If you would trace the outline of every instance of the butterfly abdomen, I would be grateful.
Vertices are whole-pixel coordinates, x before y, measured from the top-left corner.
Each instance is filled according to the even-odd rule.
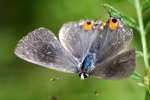
[[[88,72],[92,70],[94,66],[95,62],[95,56],[92,54],[88,54],[85,58],[82,64],[81,70],[85,72]]]

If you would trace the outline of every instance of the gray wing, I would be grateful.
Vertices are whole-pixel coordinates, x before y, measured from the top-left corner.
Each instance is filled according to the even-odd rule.
[[[82,26],[85,22],[91,22],[93,24],[95,23],[91,20],[80,20],[82,21],[74,22],[70,22],[63,25],[60,31],[59,36],[60,41],[64,48],[74,56],[78,59],[81,63],[89,51],[90,48],[97,35],[98,31],[93,29],[89,30],[84,30]]]
[[[105,79],[120,79],[125,78],[132,74],[135,68],[135,51],[136,50],[132,49],[130,50],[119,55],[118,55],[106,60],[107,61],[103,61],[102,63],[96,65],[96,68],[89,74],[98,78]]]
[[[116,55],[126,48],[129,44],[132,39],[133,35],[133,33],[131,29],[125,25],[122,21],[118,19],[119,23],[119,25],[117,29],[115,30],[111,30],[107,24],[105,27],[102,31],[101,30],[99,36],[95,40],[90,50],[92,52],[96,52],[96,61],[97,59],[96,63],[102,62],[103,61],[112,56]]]
[[[77,67],[78,63],[72,56],[68,54],[65,50],[60,44],[60,43],[54,35],[54,34],[47,29],[43,28],[38,28],[40,29],[37,29],[32,32],[31,32],[26,36],[21,39],[17,45],[15,52],[16,55],[21,58],[29,62],[40,65],[44,67],[50,68],[53,69],[60,71],[68,72],[72,73],[73,72],[77,72]]]

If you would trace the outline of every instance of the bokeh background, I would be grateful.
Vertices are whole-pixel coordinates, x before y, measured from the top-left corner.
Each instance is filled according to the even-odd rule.
[[[113,6],[119,10],[132,17],[136,19],[136,12],[134,7],[126,0],[0,0],[0,100],[143,100],[145,93],[144,89],[138,86],[136,81],[130,78],[123,80],[113,80],[115,81],[107,80],[89,79],[81,81],[78,75],[68,74],[41,67],[40,66],[28,63],[20,59],[14,55],[14,50],[18,40],[29,32],[39,27],[44,27],[48,28],[53,31],[57,35],[61,27],[65,22],[78,20],[83,19],[96,19],[101,18],[105,20],[109,17],[106,9],[101,6],[102,4],[107,3]],[[130,46],[140,50],[141,46],[139,34],[134,33],[134,38]],[[141,58],[137,58],[137,66],[136,70],[142,73],[144,66],[143,61]],[[145,19],[148,19],[149,14],[145,14]]]

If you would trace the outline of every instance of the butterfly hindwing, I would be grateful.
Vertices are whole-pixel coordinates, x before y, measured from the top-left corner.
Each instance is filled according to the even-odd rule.
[[[26,36],[21,39],[17,45],[15,52],[16,55],[21,58],[29,62],[37,64],[48,68],[55,69],[59,71],[70,72],[72,73],[77,71],[77,66],[78,62],[67,52],[65,50],[61,45],[59,41],[57,39],[52,32],[47,29],[43,28],[38,28],[40,29],[37,29],[32,32],[31,32]]]
[[[121,20],[117,19],[119,24],[121,25],[119,26],[118,24],[118,28],[115,30],[111,30],[109,26],[110,25],[106,25],[102,31],[100,31],[99,35],[92,45],[91,50],[89,51],[91,51],[95,50],[96,52],[96,59],[97,59],[96,63],[99,62],[101,62],[112,56],[116,55],[117,54],[123,50],[126,49],[126,48],[132,39],[133,35],[133,33],[131,29],[124,24]],[[107,24],[109,24],[108,21]]]
[[[111,58],[108,59],[100,63],[98,63],[94,66],[96,66],[94,70],[90,72],[90,75],[94,76],[98,78],[105,79],[120,79],[128,77],[130,75],[131,75],[135,68],[135,51],[136,50],[132,49],[128,51],[120,54]]]

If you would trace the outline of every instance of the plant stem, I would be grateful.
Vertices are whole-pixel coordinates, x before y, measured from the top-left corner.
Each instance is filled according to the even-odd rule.
[[[133,0],[135,1],[135,5],[137,13],[139,25],[141,38],[142,46],[143,55],[144,59],[144,62],[146,70],[150,69],[149,68],[149,64],[148,55],[147,46],[146,35],[144,29],[143,20],[142,13],[140,5],[140,1],[138,0]]]
[[[150,79],[149,74],[150,76],[149,70],[150,72],[149,67],[149,61],[147,47],[146,34],[144,28],[143,22],[142,11],[140,5],[140,1],[138,0],[134,0],[135,4],[135,6],[137,13],[139,25],[140,31],[139,29],[141,37],[142,47],[143,54],[145,67],[145,74],[144,78],[146,79],[144,83],[145,85],[146,91],[145,100],[150,100],[150,93],[149,90],[150,92],[150,87],[149,82],[150,84],[149,77]]]
[[[145,97],[145,100],[150,100],[150,94],[147,90]]]

